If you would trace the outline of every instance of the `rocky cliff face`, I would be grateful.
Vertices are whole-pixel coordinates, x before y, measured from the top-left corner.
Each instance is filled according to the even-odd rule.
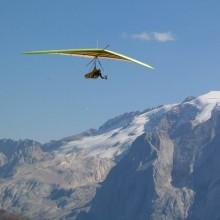
[[[10,213],[4,210],[0,210],[0,219],[3,220],[28,220],[26,218],[19,216],[15,214]]]
[[[161,106],[141,112],[125,114],[107,122],[97,130],[91,130],[81,134],[43,145],[33,141],[24,141],[0,140],[0,207],[24,214],[32,219],[66,219],[89,220],[144,220],[149,219],[156,220],[165,219],[200,220],[212,218],[218,220],[220,216],[218,208],[220,201],[219,195],[220,191],[220,159],[220,92],[211,92],[197,98],[191,97],[186,99],[180,104]]]

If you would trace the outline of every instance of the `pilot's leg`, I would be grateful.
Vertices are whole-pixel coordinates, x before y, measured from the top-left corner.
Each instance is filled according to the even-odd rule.
[[[101,71],[99,75],[101,79],[103,79],[107,80],[107,76],[105,75],[104,77],[101,73]]]
[[[107,80],[107,75],[103,75],[105,76],[100,76],[101,78]]]

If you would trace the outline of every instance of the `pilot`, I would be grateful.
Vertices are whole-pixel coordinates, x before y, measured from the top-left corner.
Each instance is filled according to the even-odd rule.
[[[103,76],[100,69],[98,69],[97,70],[96,65],[93,70],[90,72],[86,74],[85,73],[85,78],[96,79],[99,77],[102,79],[107,79],[107,76]]]

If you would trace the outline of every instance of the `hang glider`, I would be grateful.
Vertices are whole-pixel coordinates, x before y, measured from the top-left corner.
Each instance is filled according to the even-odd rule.
[[[87,74],[88,77],[84,76],[87,78],[97,78],[99,77],[107,79],[107,77],[102,77],[101,72],[101,70],[96,68],[97,61],[102,68],[101,62],[100,64],[99,58],[105,59],[109,59],[123,61],[127,61],[135,63],[151,69],[155,69],[150,65],[142,62],[133,58],[110,50],[97,48],[93,49],[94,48],[90,48],[88,49],[72,49],[56,50],[52,50],[32,51],[26,52],[23,54],[32,55],[52,54],[66,55],[69,56],[78,56],[83,57],[92,58],[91,62],[90,63],[94,62],[94,67],[92,71],[90,73],[92,74]]]

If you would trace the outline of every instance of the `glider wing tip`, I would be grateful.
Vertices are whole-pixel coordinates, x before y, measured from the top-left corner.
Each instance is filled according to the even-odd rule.
[[[31,55],[33,53],[29,51],[26,51],[21,54],[26,55]]]
[[[151,66],[152,65],[147,65],[146,67],[152,70],[155,70],[155,67]]]

